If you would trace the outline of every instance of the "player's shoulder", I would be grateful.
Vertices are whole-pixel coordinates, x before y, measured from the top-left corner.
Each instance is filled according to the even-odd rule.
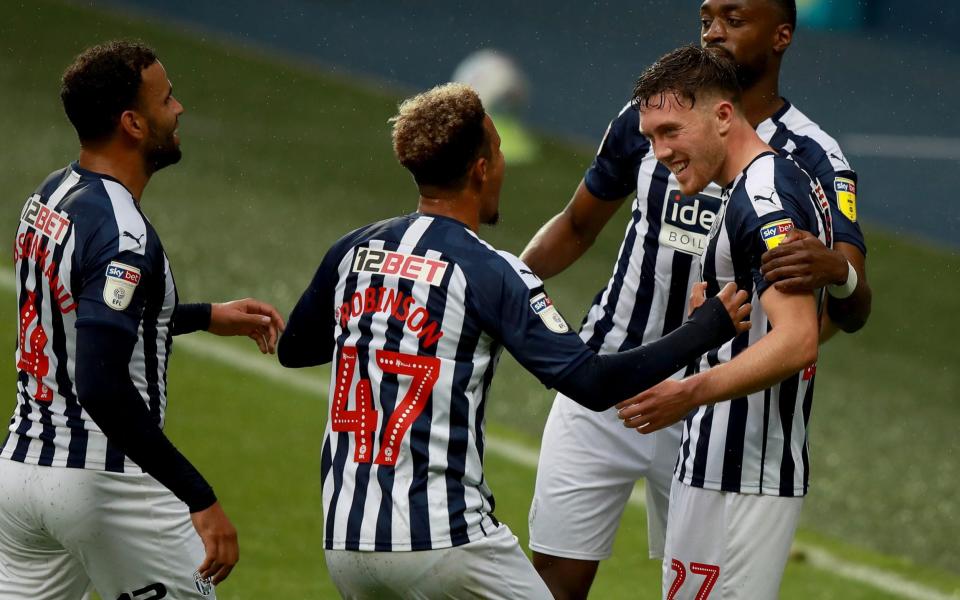
[[[841,148],[839,142],[819,125],[794,105],[788,103],[784,112],[774,120],[788,131],[795,147],[789,152],[802,158],[811,158],[818,162],[824,158],[828,160],[834,171],[851,171],[852,169]]]
[[[754,159],[744,172],[741,185],[736,186],[733,195],[739,198],[734,204],[750,215],[761,217],[766,214],[782,210],[785,202],[794,201],[808,193],[811,185],[809,176],[791,159],[769,152]]]
[[[79,238],[97,242],[100,247],[116,244],[118,254],[129,251],[141,255],[147,254],[148,248],[159,247],[159,242],[154,231],[138,208],[136,200],[125,186],[113,178],[81,169],[73,165],[72,171],[79,180],[64,199],[63,207],[77,225]]]
[[[481,238],[467,227],[460,228],[457,243],[448,248],[448,255],[465,274],[468,286],[472,288],[499,289],[503,286],[522,287],[532,290],[543,286],[542,282],[522,260],[510,252],[498,249]]]

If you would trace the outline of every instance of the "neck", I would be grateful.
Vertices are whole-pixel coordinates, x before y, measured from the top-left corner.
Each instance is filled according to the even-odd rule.
[[[725,142],[728,152],[716,182],[723,187],[729,186],[734,180],[758,155],[773,149],[761,139],[751,125],[745,119],[741,118],[733,124]]]
[[[783,107],[784,102],[779,93],[779,65],[771,69],[758,81],[748,89],[743,90],[741,100],[743,112],[751,126],[755,128],[762,122],[770,117]]]
[[[423,214],[444,216],[460,221],[477,234],[479,227],[479,199],[473,194],[466,190],[448,194],[440,190],[421,187],[417,211]]]
[[[79,166],[84,169],[109,176],[117,180],[125,186],[138,204],[152,173],[147,170],[144,160],[139,153],[126,151],[116,147],[116,143],[109,143],[104,146],[95,148],[81,147],[79,158]]]

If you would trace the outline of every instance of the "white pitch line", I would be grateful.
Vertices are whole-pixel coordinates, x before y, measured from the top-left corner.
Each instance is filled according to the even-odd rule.
[[[300,370],[286,369],[270,359],[239,349],[219,340],[202,334],[193,336],[178,336],[174,347],[204,358],[211,359],[245,373],[251,373],[266,379],[327,400],[328,394],[325,379]],[[810,564],[816,568],[908,600],[960,600],[960,595],[940,592],[881,569],[845,560],[818,546],[798,542],[794,547],[805,554]],[[488,435],[487,451],[500,456],[517,464],[533,469],[537,468],[539,452],[525,445],[494,435]],[[630,495],[629,504],[638,508],[646,508],[643,483],[639,481]],[[12,270],[2,268],[0,272],[0,281],[3,287],[11,290],[16,289]]]

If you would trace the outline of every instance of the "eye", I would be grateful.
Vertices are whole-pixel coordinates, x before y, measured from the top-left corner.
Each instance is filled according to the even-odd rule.
[[[727,17],[726,21],[730,27],[737,28],[744,24],[744,20],[734,17]]]
[[[708,18],[701,18],[700,21],[702,30],[706,31],[707,29],[708,31],[712,23],[712,20]]]

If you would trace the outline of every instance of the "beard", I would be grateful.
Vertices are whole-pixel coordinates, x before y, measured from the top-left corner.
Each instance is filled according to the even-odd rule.
[[[499,224],[500,220],[500,214],[498,210],[491,215],[482,218],[481,224],[491,226],[495,226]]]
[[[734,55],[724,47],[717,45],[711,45],[707,47],[710,51],[731,61],[734,65],[737,76],[738,82],[742,90],[747,90],[757,83],[762,77],[767,69],[767,57],[762,55],[755,58],[750,61],[738,61]]]
[[[174,137],[173,130],[165,135],[151,135],[147,142],[145,152],[145,157],[146,163],[151,170],[151,172],[155,172],[163,168],[178,163],[182,156],[182,153]]]

